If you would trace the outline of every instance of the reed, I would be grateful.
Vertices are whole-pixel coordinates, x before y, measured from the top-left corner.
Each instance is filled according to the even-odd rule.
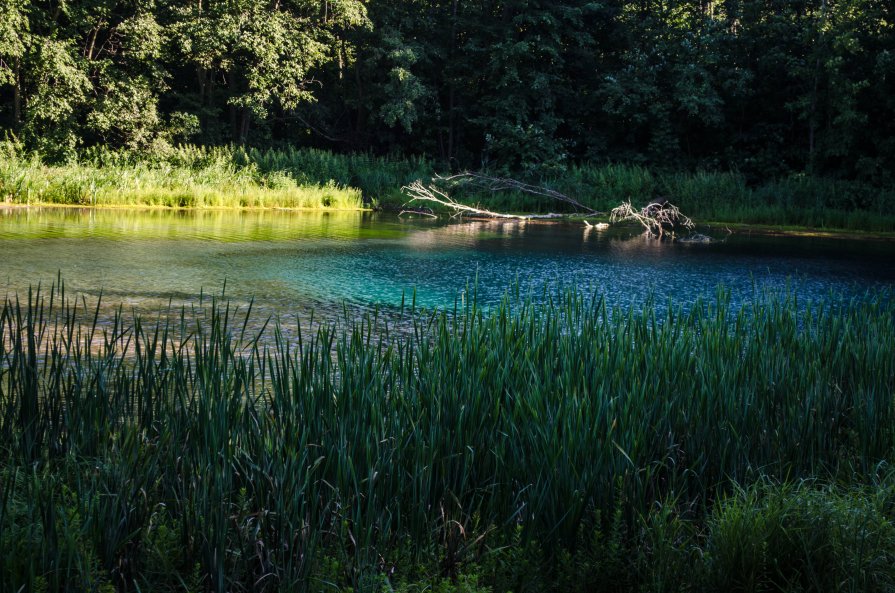
[[[700,534],[719,501],[735,500],[738,484],[809,479],[866,485],[891,461],[895,439],[895,307],[886,292],[855,302],[805,305],[789,294],[756,295],[753,305],[733,309],[723,292],[686,310],[673,306],[625,310],[610,309],[600,297],[569,291],[546,296],[542,305],[513,293],[488,311],[477,306],[473,292],[452,311],[397,311],[326,323],[290,342],[275,322],[257,335],[246,330],[251,314],[217,301],[202,311],[170,311],[151,322],[119,312],[102,324],[99,311],[55,288],[7,299],[0,314],[0,590],[154,590],[272,591],[327,590],[327,583],[375,591],[413,576],[422,564],[453,586],[509,588],[508,582],[540,570],[534,556],[554,567],[628,575],[638,567],[637,550],[650,550],[644,579],[682,559],[709,562],[680,549],[679,530],[688,525],[692,546],[708,545]],[[483,566],[482,582],[463,571]],[[574,554],[600,559],[582,566]]]
[[[294,178],[284,171],[261,171],[255,164],[238,162],[230,148],[206,149],[187,146],[173,149],[161,154],[137,157],[95,149],[84,154],[79,162],[55,164],[47,163],[38,155],[24,156],[14,145],[0,145],[0,199],[13,203],[30,204],[40,203],[89,206],[147,206],[177,208],[307,208],[358,209],[362,207],[360,191],[329,180],[314,182]]]
[[[76,163],[52,163],[38,155],[27,155],[16,143],[0,142],[0,201],[25,204],[44,203],[83,205],[153,206],[181,208],[326,208],[351,209],[384,204],[398,210],[408,199],[399,189],[418,179],[428,180],[439,171],[436,163],[423,157],[377,156],[365,153],[341,154],[310,148],[257,149],[238,147],[203,147],[187,145],[138,154],[93,147],[82,152]],[[670,200],[698,222],[711,222],[795,226],[823,229],[895,232],[895,191],[858,182],[802,176],[749,182],[736,172],[651,170],[638,165],[585,163],[525,181],[557,190],[598,211],[607,212],[623,202],[645,203],[658,198]],[[494,211],[519,212],[570,212],[554,200],[517,192],[483,193],[480,188],[453,188],[454,197],[464,203],[480,205]]]
[[[367,199],[379,201],[386,200],[401,201],[400,188],[416,180],[433,177],[435,169],[434,163],[423,157],[379,157],[364,153],[339,154],[317,149],[287,147],[283,149],[238,149],[235,154],[235,161],[257,167],[264,174],[286,173],[301,183],[310,184],[334,184],[338,186],[359,188]]]
[[[643,204],[656,199],[671,201],[698,222],[710,222],[797,226],[821,229],[857,230],[884,232],[895,232],[895,191],[854,181],[837,180],[798,175],[787,178],[747,182],[745,177],[734,172],[652,170],[636,165],[612,164],[581,164],[569,168],[562,173],[528,181],[543,185],[573,197],[593,209],[606,212],[624,202]],[[465,201],[485,203],[490,209],[518,212],[563,211],[563,205],[557,202],[516,192],[506,192],[492,195],[471,194],[459,196]]]

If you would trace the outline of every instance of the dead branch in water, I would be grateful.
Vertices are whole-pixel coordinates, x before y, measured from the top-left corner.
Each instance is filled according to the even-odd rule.
[[[611,210],[610,219],[613,223],[622,221],[633,220],[642,225],[648,234],[660,239],[664,237],[665,227],[674,228],[677,224],[689,230],[695,226],[690,218],[682,214],[678,208],[669,202],[652,202],[638,211],[628,201]]]
[[[422,209],[413,209],[411,210],[403,209],[398,213],[398,217],[401,217],[405,215],[417,215],[435,219],[437,219],[437,215],[431,212],[420,210]]]
[[[455,212],[454,216],[461,216],[465,213],[484,217],[523,220],[560,218],[564,215],[552,213],[540,215],[519,215],[500,213],[461,204],[439,189],[431,185],[426,186],[418,180],[400,189],[409,196],[411,202],[422,201],[436,203],[451,209]]]
[[[603,214],[560,192],[545,187],[528,184],[514,179],[488,176],[480,173],[464,172],[449,176],[437,176],[432,180],[449,184],[465,184],[477,187],[493,193],[504,191],[515,191],[550,198],[557,201],[562,202],[591,215],[599,215]]]

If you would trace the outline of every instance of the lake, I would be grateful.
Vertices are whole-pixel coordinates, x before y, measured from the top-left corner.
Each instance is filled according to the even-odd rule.
[[[637,227],[598,231],[570,222],[468,221],[437,220],[360,212],[264,212],[43,209],[0,208],[0,294],[26,291],[30,284],[51,284],[60,273],[69,293],[103,294],[105,302],[149,310],[167,303],[191,302],[201,294],[225,294],[238,304],[254,298],[258,308],[277,314],[340,311],[344,305],[362,308],[399,305],[404,297],[426,307],[451,307],[466,288],[476,286],[479,303],[493,303],[515,285],[539,298],[545,287],[577,286],[604,294],[611,305],[642,305],[651,294],[657,302],[693,303],[699,296],[713,297],[719,285],[729,288],[734,304],[751,300],[758,290],[791,288],[803,300],[858,298],[870,289],[895,286],[895,241],[756,236],[709,229],[703,231],[723,241],[704,246],[643,239]]]

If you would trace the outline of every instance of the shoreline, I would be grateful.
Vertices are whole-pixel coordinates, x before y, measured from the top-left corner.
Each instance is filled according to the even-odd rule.
[[[730,230],[733,234],[766,236],[771,237],[775,236],[834,239],[869,240],[895,241],[895,232],[842,229],[828,229],[796,226],[790,225],[777,225],[742,223],[727,223],[715,221],[703,223],[697,223],[697,227],[725,231]]]
[[[45,208],[49,209],[120,210],[139,210],[185,212],[265,212],[276,211],[299,212],[373,212],[372,208],[296,207],[270,206],[217,206],[203,207],[173,206],[146,204],[99,204],[95,205],[83,204],[65,204],[49,202],[41,202],[26,204],[11,202],[0,202],[0,210],[24,210]]]
[[[241,206],[187,207],[144,204],[105,204],[93,205],[44,202],[25,204],[13,202],[0,202],[0,210],[62,209],[71,210],[103,210],[120,211],[125,210],[187,212],[262,212],[324,213],[339,212],[378,213],[374,208],[283,207]],[[895,241],[895,232],[842,229],[831,229],[786,225],[779,225],[755,223],[729,223],[721,221],[698,222],[696,227],[743,235],[862,240]],[[589,218],[604,222],[609,220],[604,216],[582,216],[578,214],[568,214],[552,219],[538,219],[526,220],[527,223],[558,224],[580,223]],[[469,219],[493,220],[482,217],[470,216]],[[389,215],[397,215],[389,209],[381,213]]]

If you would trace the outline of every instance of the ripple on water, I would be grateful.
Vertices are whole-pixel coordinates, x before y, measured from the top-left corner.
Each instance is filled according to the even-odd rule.
[[[51,283],[60,271],[70,292],[100,293],[129,306],[153,306],[172,300],[187,302],[201,292],[219,294],[225,285],[227,296],[245,304],[253,297],[258,307],[274,312],[338,311],[340,302],[363,308],[379,305],[396,305],[416,291],[417,303],[429,307],[450,307],[465,288],[475,285],[479,302],[494,303],[514,284],[533,295],[568,285],[604,294],[612,305],[642,305],[651,294],[659,304],[671,299],[685,304],[714,293],[720,283],[730,290],[734,304],[752,299],[756,289],[790,287],[805,299],[848,298],[895,284],[895,243],[811,238],[730,236],[726,241],[708,245],[669,244],[644,239],[634,230],[589,231],[579,224],[506,221],[454,222],[406,219],[358,212],[181,212],[136,210],[0,209],[0,292],[25,291],[29,284]]]

